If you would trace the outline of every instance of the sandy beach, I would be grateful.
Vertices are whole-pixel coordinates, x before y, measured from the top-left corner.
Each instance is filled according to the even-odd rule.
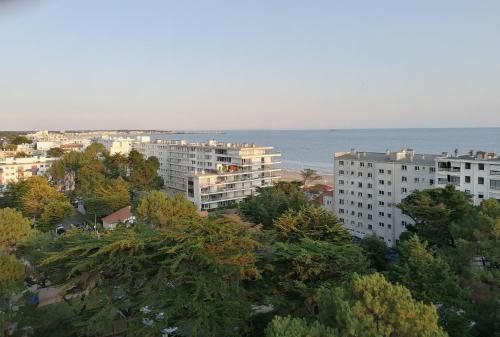
[[[301,173],[297,171],[283,170],[281,172],[281,179],[279,180],[288,181],[301,181],[302,179]],[[332,174],[319,174],[321,178],[318,180],[313,183],[319,184],[322,184],[334,186],[334,175]]]

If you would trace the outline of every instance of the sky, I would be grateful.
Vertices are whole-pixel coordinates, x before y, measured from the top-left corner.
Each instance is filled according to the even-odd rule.
[[[142,129],[220,130],[225,129],[390,128],[407,127],[481,127],[500,126],[500,0],[473,0],[366,1],[223,0],[0,0],[0,130]]]

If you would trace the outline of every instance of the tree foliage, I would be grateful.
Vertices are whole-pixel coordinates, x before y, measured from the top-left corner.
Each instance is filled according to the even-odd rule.
[[[49,148],[51,149],[47,150],[47,156],[55,158],[59,158],[60,157],[64,154],[64,150],[59,147],[55,147],[53,148]]]
[[[153,191],[140,200],[136,212],[137,218],[147,224],[152,225],[156,228],[164,229],[187,225],[199,218],[199,217],[196,211],[196,206],[188,200],[184,195],[178,194],[172,197],[167,196],[165,193],[158,191]]]
[[[245,218],[255,223],[261,224],[266,228],[271,227],[275,219],[288,210],[299,210],[302,206],[310,204],[310,202],[300,188],[298,183],[280,182],[274,186],[259,189],[257,195],[252,196],[240,203],[240,211]]]

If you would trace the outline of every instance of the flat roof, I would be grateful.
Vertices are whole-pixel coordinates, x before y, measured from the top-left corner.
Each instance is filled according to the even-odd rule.
[[[356,151],[347,152],[335,153],[335,159],[352,160],[358,160],[378,162],[392,162],[414,164],[434,164],[436,158],[438,158],[441,156],[434,154],[417,154],[412,151],[400,152],[374,152]],[[403,157],[397,158],[398,155]]]

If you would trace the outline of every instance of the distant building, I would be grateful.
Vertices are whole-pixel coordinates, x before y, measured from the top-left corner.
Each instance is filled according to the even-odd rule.
[[[323,191],[316,199],[318,204],[330,211],[333,212],[334,210],[333,203],[334,205],[334,193],[333,189],[331,190]]]
[[[109,151],[111,155],[117,154],[128,155],[129,153],[134,147],[136,143],[145,142],[150,142],[150,136],[139,136],[135,138],[111,137],[103,137],[97,140],[99,143],[103,144],[105,148]]]
[[[437,178],[437,186],[440,187],[448,185],[453,185],[459,190],[470,194],[475,205],[478,205],[483,199],[494,198],[500,201],[500,159],[495,153],[480,151],[477,152],[471,151],[466,155],[458,155],[457,151],[453,156],[444,155],[436,160]]]
[[[393,246],[406,227],[412,220],[401,212],[395,205],[414,191],[429,189],[435,187],[435,159],[439,156],[427,154],[417,154],[412,150],[404,149],[398,152],[392,152],[380,153],[355,151],[335,153],[334,160],[335,188],[333,205],[335,212],[352,235],[362,238],[368,235],[375,235],[384,241],[388,246]]]
[[[135,221],[135,217],[132,212],[131,210],[131,206],[127,206],[110,214],[102,219],[103,227],[106,229],[112,229],[116,228],[116,225],[121,223],[123,224],[132,223]]]
[[[280,162],[275,159],[281,155],[273,151],[273,147],[265,147],[252,144],[242,144],[220,143],[213,141],[201,143],[189,143],[185,141],[159,141],[155,142],[139,142],[135,144],[135,148],[147,157],[154,156],[158,158],[160,163],[159,175],[164,179],[165,186],[169,189],[186,193],[188,199],[197,205],[199,210],[211,210],[223,207],[232,206],[256,192],[257,188],[271,186],[279,177],[280,170],[279,166]]]
[[[32,176],[43,175],[47,172],[51,165],[58,158],[51,158],[34,156],[36,157],[18,158],[8,158],[0,159],[0,188],[4,188],[9,183],[14,183],[28,178]]]

